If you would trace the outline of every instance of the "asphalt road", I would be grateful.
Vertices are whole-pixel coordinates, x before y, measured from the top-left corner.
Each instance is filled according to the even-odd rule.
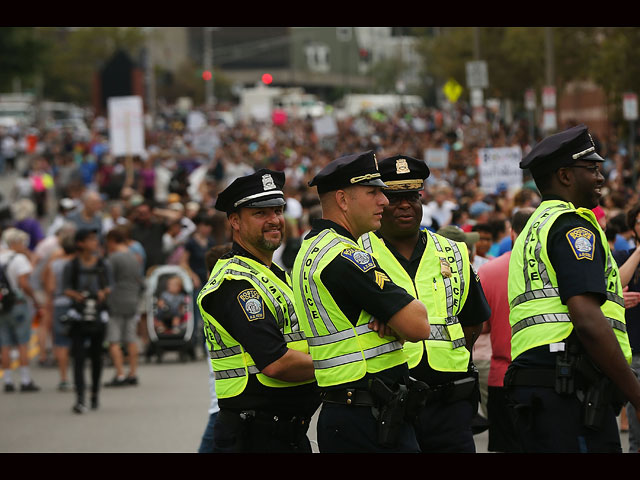
[[[134,386],[101,389],[100,408],[81,415],[72,413],[71,408],[74,402],[74,392],[57,392],[59,377],[57,367],[40,367],[34,359],[31,370],[34,380],[41,388],[40,392],[26,393],[17,392],[9,393],[0,392],[0,424],[3,432],[11,432],[0,436],[0,453],[196,453],[208,418],[209,395],[208,384],[208,368],[202,355],[195,361],[181,362],[175,352],[167,352],[162,363],[148,362],[141,356],[139,373],[140,385]],[[475,436],[477,453],[487,453],[487,432]],[[103,383],[114,376],[114,368],[107,362],[103,374]],[[309,437],[316,452],[315,422],[310,427]],[[628,433],[622,433],[623,449],[627,451]]]
[[[167,352],[161,364],[150,362],[141,357],[138,386],[102,388],[100,398],[100,408],[82,415],[74,414],[71,410],[74,400],[74,392],[57,392],[59,377],[57,367],[40,367],[34,359],[31,369],[33,378],[42,390],[31,393],[0,393],[0,424],[3,432],[11,432],[0,436],[0,453],[193,453],[197,451],[208,417],[209,396],[208,383],[208,368],[203,357],[195,361],[180,362],[176,353]],[[475,436],[478,452],[486,452],[486,433]],[[113,367],[107,364],[103,373],[103,382],[110,380],[114,373]],[[315,423],[312,423],[309,435],[315,450]]]

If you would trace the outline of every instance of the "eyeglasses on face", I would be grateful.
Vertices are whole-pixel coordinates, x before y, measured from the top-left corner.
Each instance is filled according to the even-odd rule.
[[[596,174],[601,173],[600,168],[598,165],[572,165],[567,168],[582,168],[590,171],[593,175],[598,175]]]

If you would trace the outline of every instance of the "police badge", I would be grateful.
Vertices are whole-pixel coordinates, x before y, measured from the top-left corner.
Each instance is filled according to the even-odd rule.
[[[265,191],[277,188],[271,175],[270,174],[266,174],[262,176],[263,189]]]
[[[403,158],[401,158],[396,160],[396,174],[403,174],[410,173],[410,171],[407,160]]]
[[[451,270],[450,266],[448,262],[445,258],[440,257],[441,271],[442,276],[448,278],[452,276]]]

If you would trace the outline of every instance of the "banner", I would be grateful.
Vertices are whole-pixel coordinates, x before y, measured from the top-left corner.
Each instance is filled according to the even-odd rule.
[[[519,166],[522,156],[522,152],[520,146],[514,147],[488,148],[478,150],[478,165],[479,185],[486,193],[491,194],[498,192],[498,190],[505,188],[511,191],[516,190],[521,188],[523,184],[523,171]]]

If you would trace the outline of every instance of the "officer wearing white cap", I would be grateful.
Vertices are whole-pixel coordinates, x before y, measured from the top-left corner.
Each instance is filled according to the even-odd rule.
[[[473,344],[482,329],[482,324],[490,317],[490,309],[479,281],[471,265],[464,232],[460,230],[456,241],[443,234],[420,230],[422,207],[420,193],[430,172],[425,162],[406,155],[396,155],[380,161],[380,171],[386,187],[382,189],[390,202],[384,208],[380,230],[362,235],[360,244],[372,254],[391,279],[425,304],[429,313],[431,335],[427,341],[405,342],[404,347],[409,358],[410,376],[428,385],[423,391],[422,405],[413,415],[417,438],[422,452],[437,453],[475,453],[475,446],[471,424],[479,403],[478,374],[470,358]]]
[[[505,376],[505,382],[511,402],[520,449],[524,452],[622,452],[616,418],[626,398],[638,409],[640,405],[640,385],[629,366],[631,355],[625,322],[624,304],[619,273],[605,236],[591,209],[598,205],[604,180],[599,167],[604,160],[598,153],[586,126],[580,125],[543,139],[521,162],[519,166],[530,170],[542,197],[542,201],[514,243],[509,266],[508,294],[512,335],[512,362]]]
[[[418,341],[429,337],[429,325],[424,305],[392,282],[373,257],[358,245],[357,240],[362,234],[379,228],[383,209],[388,202],[381,189],[385,184],[381,181],[375,152],[370,151],[338,158],[321,170],[309,184],[318,188],[324,218],[313,222],[311,232],[305,237],[295,261],[292,274],[296,304],[314,363],[316,379],[321,390],[323,405],[317,422],[317,437],[321,453],[370,452],[419,452],[413,428],[403,417],[408,393],[408,372],[407,357],[402,346],[402,340]],[[391,330],[374,329],[374,318]]]
[[[312,362],[304,335],[300,329],[289,278],[284,269],[272,262],[272,256],[283,240],[285,222],[283,213],[285,202],[282,190],[286,177],[282,172],[260,169],[252,174],[237,179],[219,195],[215,208],[227,213],[233,236],[232,250],[218,261],[213,268],[208,281],[198,296],[198,304],[205,323],[205,333],[210,352],[220,410],[214,428],[214,452],[289,453],[312,453],[306,434],[309,422],[319,403]]]

